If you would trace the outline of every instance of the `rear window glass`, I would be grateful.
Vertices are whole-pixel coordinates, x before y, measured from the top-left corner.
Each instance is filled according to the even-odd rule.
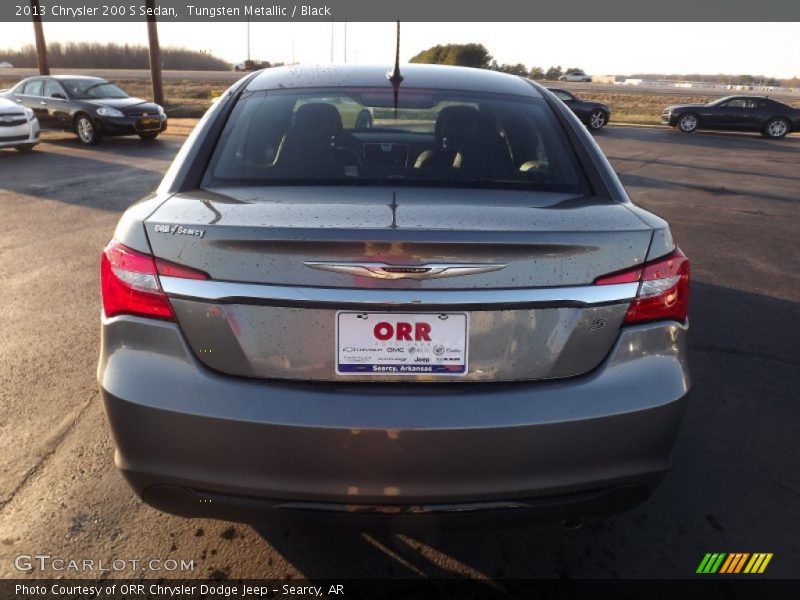
[[[337,88],[333,89],[260,91],[244,94],[232,112],[215,149],[204,179],[205,187],[286,184],[399,185],[490,187],[585,193],[588,188],[572,148],[547,104],[541,99],[420,89],[400,89],[396,98],[391,88]]]
[[[24,84],[21,93],[25,95],[41,95],[42,85],[42,80],[33,80],[35,81],[30,81]]]

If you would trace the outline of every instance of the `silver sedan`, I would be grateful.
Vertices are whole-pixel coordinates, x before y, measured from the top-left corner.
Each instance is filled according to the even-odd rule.
[[[689,262],[675,244],[666,221],[633,205],[597,145],[574,115],[547,90],[524,78],[483,70],[409,64],[393,79],[380,67],[279,67],[245,76],[213,106],[189,138],[155,195],[128,209],[102,255],[102,348],[97,374],[117,448],[116,463],[133,488],[148,504],[175,514],[263,523],[277,521],[437,526],[471,520],[509,520],[607,514],[646,500],[667,469],[689,389],[686,350]],[[372,116],[367,122],[342,117],[362,111]]]

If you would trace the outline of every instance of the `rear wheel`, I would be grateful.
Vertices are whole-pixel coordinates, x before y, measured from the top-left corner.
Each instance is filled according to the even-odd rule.
[[[77,117],[75,121],[75,131],[80,142],[87,145],[93,145],[99,143],[102,137],[97,127],[88,115],[82,114]]]
[[[687,113],[680,116],[678,122],[678,127],[682,132],[687,133],[693,133],[697,128],[699,124],[699,120],[696,114],[692,113]]]
[[[594,109],[591,114],[588,125],[590,129],[595,130],[600,130],[607,124],[608,120],[608,116],[606,112],[600,109]]]
[[[779,118],[773,118],[768,121],[762,133],[765,136],[775,139],[783,138],[789,131],[789,124],[786,119],[778,117]]]
[[[30,145],[18,146],[14,148],[19,152],[26,152],[30,151],[34,148],[35,144],[28,144]]]
[[[154,140],[158,137],[159,133],[160,132],[149,132],[147,133],[140,133],[138,134],[142,141],[150,141]]]

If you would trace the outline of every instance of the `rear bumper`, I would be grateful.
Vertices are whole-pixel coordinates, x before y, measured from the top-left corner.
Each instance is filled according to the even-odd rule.
[[[680,423],[689,384],[685,353],[685,326],[675,323],[657,323],[625,329],[607,360],[590,374],[569,380],[505,384],[376,384],[300,383],[239,379],[211,373],[197,362],[174,324],[118,316],[104,322],[99,381],[117,448],[116,463],[137,493],[155,507],[176,514],[249,521],[296,520],[307,523],[317,519],[340,522],[409,521],[414,523],[487,519],[496,524],[509,519],[607,514],[645,500],[668,467],[670,452]]]

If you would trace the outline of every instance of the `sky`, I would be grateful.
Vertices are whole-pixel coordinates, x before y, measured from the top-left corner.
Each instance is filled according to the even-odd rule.
[[[401,28],[401,60],[406,61],[418,52],[436,44],[482,42],[499,63],[522,63],[528,66],[555,66],[584,68],[590,74],[670,73],[747,74],[784,78],[800,75],[800,39],[798,23],[402,23]],[[251,23],[251,54],[253,58],[275,62],[327,63],[334,62],[363,63],[391,63],[394,56],[394,23],[255,23]],[[211,53],[231,62],[238,62],[247,57],[246,23],[160,23],[159,34],[162,46],[182,46]],[[44,23],[47,41],[90,41],[147,44],[145,23]],[[12,48],[33,42],[32,25],[2,22],[0,26],[0,47]]]

